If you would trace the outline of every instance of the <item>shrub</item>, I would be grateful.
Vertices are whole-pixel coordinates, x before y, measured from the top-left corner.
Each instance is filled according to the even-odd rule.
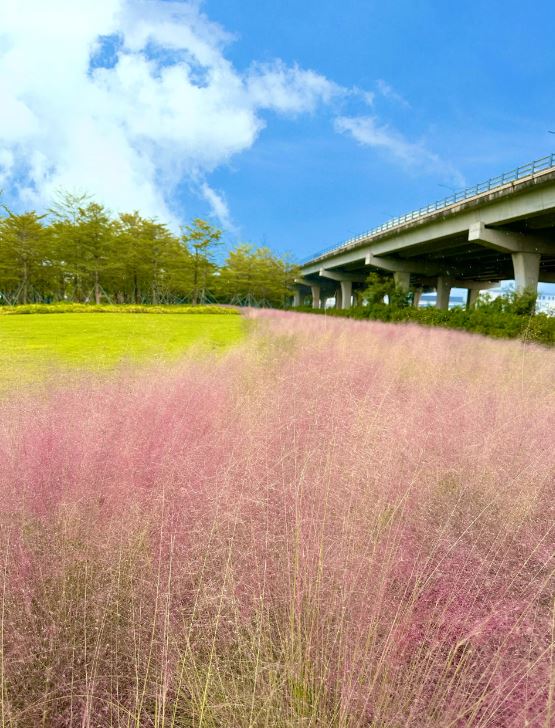
[[[499,312],[524,316],[534,315],[537,296],[536,291],[525,291],[521,293],[514,291],[509,291],[503,295],[492,299],[487,293],[482,293],[476,304],[476,308],[485,311]]]
[[[535,296],[527,293],[521,295],[510,293],[492,300],[486,295],[479,300],[475,308],[468,309],[460,308],[441,310],[433,307],[415,308],[406,305],[406,301],[398,305],[394,301],[391,305],[379,301],[363,306],[358,306],[347,309],[329,309],[325,311],[306,307],[295,309],[299,311],[324,314],[334,316],[390,322],[412,322],[424,325],[458,329],[499,338],[518,338],[548,345],[555,345],[555,317],[543,313],[531,314],[530,310],[535,304]]]
[[[229,306],[213,305],[154,305],[132,304],[120,304],[116,305],[108,304],[55,303],[51,304],[32,304],[13,306],[0,306],[0,315],[37,314],[70,313],[119,313],[162,314],[166,313],[191,314],[229,314],[236,315],[240,312],[235,308]]]
[[[362,291],[361,295],[367,302],[369,306],[382,305],[385,297],[387,296],[389,304],[398,308],[406,307],[410,305],[410,294],[396,284],[394,278],[382,276],[378,273],[370,273],[367,280],[367,287]]]

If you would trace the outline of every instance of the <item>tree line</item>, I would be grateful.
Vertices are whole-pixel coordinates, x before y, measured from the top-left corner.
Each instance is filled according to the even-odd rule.
[[[63,194],[45,215],[32,211],[17,214],[6,208],[0,220],[0,305],[9,305],[56,301],[160,304],[186,302],[195,304],[213,302],[281,307],[288,301],[297,267],[286,257],[274,254],[269,248],[240,244],[228,252],[223,263],[218,263],[220,247],[223,243],[221,230],[198,218],[175,234],[163,223],[142,216],[137,212],[111,215],[105,207],[84,195]]]

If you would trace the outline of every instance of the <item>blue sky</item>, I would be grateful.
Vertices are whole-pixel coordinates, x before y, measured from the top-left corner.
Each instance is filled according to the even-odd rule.
[[[346,87],[356,86],[375,93],[373,110],[380,120],[414,143],[420,142],[446,162],[447,171],[404,163],[386,150],[358,144],[354,139],[336,134],[327,112],[294,122],[271,122],[256,146],[233,168],[218,172],[218,184],[226,189],[230,205],[239,220],[247,222],[252,239],[266,238],[270,244],[295,250],[302,255],[366,229],[393,216],[449,194],[448,186],[477,182],[554,150],[555,140],[546,130],[555,128],[555,105],[552,89],[555,67],[554,33],[555,7],[552,3],[492,2],[457,3],[445,2],[369,2],[365,0],[285,2],[278,3],[243,0],[213,0],[206,3],[206,11],[239,36],[230,48],[230,57],[239,65],[247,65],[252,57],[281,59],[314,69]],[[379,92],[385,83],[394,91],[390,95]]]
[[[459,3],[420,0],[379,2],[357,0],[331,1],[208,0],[198,3],[157,0],[55,0],[4,0],[0,9],[0,79],[5,107],[0,122],[0,184],[8,200],[17,207],[46,206],[58,188],[87,190],[114,210],[137,208],[177,226],[199,215],[225,227],[228,240],[262,243],[300,258],[449,193],[450,188],[477,182],[555,150],[555,102],[553,97],[555,5],[543,0],[533,3],[495,0]]]

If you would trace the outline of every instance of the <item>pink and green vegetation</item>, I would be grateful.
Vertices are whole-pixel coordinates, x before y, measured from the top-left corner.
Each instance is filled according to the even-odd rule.
[[[0,653],[0,715],[3,728],[46,726],[115,727],[315,726],[549,728],[555,721],[554,634],[554,356],[550,350],[513,341],[497,341],[451,331],[258,311],[246,339],[224,355],[116,374],[107,382],[91,374],[72,386],[53,386],[47,395],[15,394],[0,403],[0,497],[2,561]]]
[[[423,325],[450,328],[501,338],[516,338],[549,346],[555,346],[555,316],[544,313],[535,313],[536,294],[533,290],[520,294],[511,292],[493,299],[485,292],[471,308],[458,307],[448,310],[441,310],[434,307],[417,308],[410,303],[412,295],[397,287],[389,280],[384,281],[374,274],[370,274],[368,287],[364,293],[368,305],[358,305],[348,309],[316,309],[297,307],[297,311],[343,317],[389,322],[406,323],[411,322]],[[382,300],[386,294],[389,298],[389,303],[385,304]]]

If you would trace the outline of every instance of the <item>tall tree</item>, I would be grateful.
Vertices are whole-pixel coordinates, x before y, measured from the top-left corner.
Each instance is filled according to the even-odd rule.
[[[113,221],[104,206],[91,200],[87,194],[60,193],[49,213],[49,224],[44,224],[43,217],[32,211],[17,215],[4,208],[7,216],[0,220],[0,292],[3,300],[24,303],[30,300],[94,300],[98,305],[103,295],[116,302],[159,303],[187,299],[196,304],[206,300],[209,291],[223,301],[248,302],[282,306],[290,294],[295,268],[287,258],[276,256],[268,248],[240,245],[229,254],[223,268],[216,264],[216,254],[223,232],[198,217],[177,237],[164,225],[155,220],[141,217],[138,212],[121,214]]]
[[[214,260],[217,247],[221,244],[222,231],[212,226],[207,222],[199,218],[195,218],[191,225],[186,226],[181,237],[181,243],[192,253],[192,302],[195,306],[200,300],[204,299],[209,282],[216,268]]]
[[[54,216],[53,231],[59,258],[67,275],[73,278],[74,295],[78,299],[88,299],[91,289],[97,304],[101,302],[103,277],[112,263],[110,256],[112,252],[113,232],[109,214],[104,206],[95,202],[80,205],[89,198],[82,196],[66,195],[58,206],[51,211]]]
[[[48,211],[50,218],[50,232],[53,244],[54,254],[57,263],[58,285],[58,298],[62,300],[68,297],[72,299],[79,295],[80,287],[78,277],[72,266],[72,261],[75,256],[74,245],[74,234],[80,209],[91,201],[91,196],[87,193],[74,193],[58,189],[52,206]]]
[[[218,291],[220,296],[226,300],[253,303],[259,305],[283,306],[286,300],[291,294],[290,290],[295,276],[295,268],[287,258],[282,258],[273,254],[267,247],[256,248],[247,244],[242,244],[230,252],[220,272],[218,279]]]
[[[0,278],[4,291],[11,291],[14,302],[25,304],[29,302],[31,290],[37,293],[44,293],[51,268],[48,252],[48,232],[42,224],[43,217],[34,212],[26,212],[18,215],[10,212],[0,223]]]
[[[143,220],[137,211],[133,213],[120,213],[119,217],[113,222],[114,250],[117,263],[112,270],[113,278],[113,285],[116,292],[117,300],[139,303],[141,299],[142,278],[141,273],[142,263],[140,246],[138,242],[142,233],[142,226]]]
[[[100,305],[101,299],[101,278],[109,266],[110,246],[112,239],[112,228],[110,224],[110,218],[104,207],[98,203],[92,202],[84,208],[80,208],[77,224],[81,245],[83,269],[92,279],[95,303]]]
[[[142,237],[141,235],[143,261],[147,271],[147,275],[150,282],[150,299],[153,304],[158,304],[162,293],[167,292],[166,281],[168,269],[174,262],[174,257],[177,253],[178,243],[166,226],[153,220],[144,220],[142,226]]]
[[[180,286],[186,251],[181,246],[178,240],[166,226],[156,221],[143,218],[136,212],[121,214],[114,224],[114,254],[119,264],[119,274],[121,278],[120,288],[126,289],[129,297],[135,303],[147,300],[153,303],[158,303],[161,297],[172,297]]]

